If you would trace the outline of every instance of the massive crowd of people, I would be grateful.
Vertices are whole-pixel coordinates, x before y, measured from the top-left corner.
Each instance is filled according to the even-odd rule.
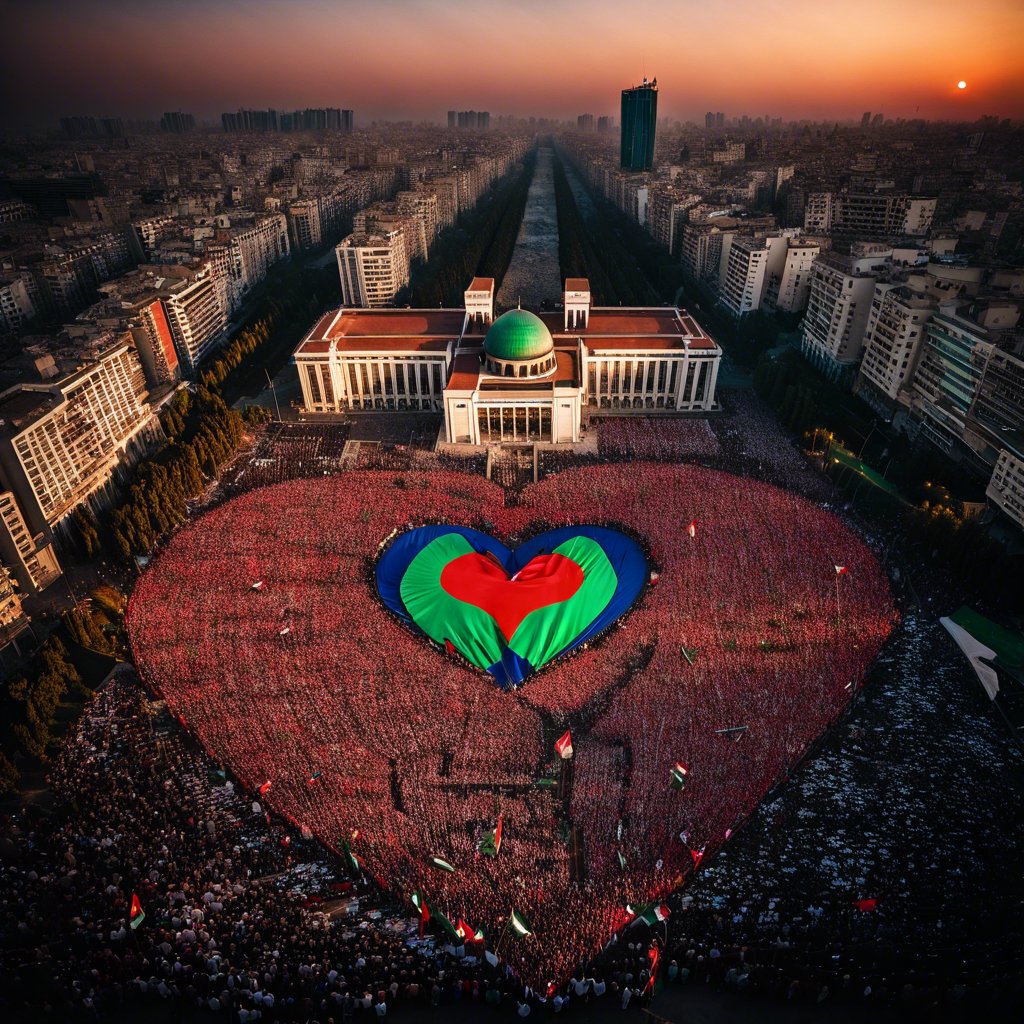
[[[696,467],[611,463],[562,472],[525,491],[516,507],[507,507],[497,486],[459,473],[350,473],[316,482],[295,481],[229,501],[177,535],[140,581],[129,608],[129,625],[139,670],[211,752],[253,790],[268,782],[265,799],[271,808],[337,850],[346,842],[385,889],[402,896],[420,888],[439,911],[481,929],[519,974],[538,987],[567,977],[622,925],[625,906],[668,894],[720,845],[844,707],[893,623],[887,583],[868,547],[837,519],[792,494]],[[624,525],[647,543],[657,581],[634,610],[598,642],[553,665],[512,696],[388,617],[371,588],[373,559],[392,531],[431,521],[467,523],[512,539],[538,527],[576,522]],[[567,727],[573,729],[575,780],[567,815],[541,783],[553,765],[552,739]],[[567,822],[582,833],[587,880],[571,884]],[[505,840],[498,857],[479,856],[478,843],[502,815]],[[531,922],[536,938],[527,943],[504,931],[513,908]],[[669,769],[680,760],[691,769],[684,792],[669,788]],[[432,865],[435,855],[455,866],[454,874]]]

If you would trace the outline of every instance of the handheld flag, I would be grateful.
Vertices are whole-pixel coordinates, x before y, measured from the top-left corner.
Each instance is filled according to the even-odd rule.
[[[425,924],[430,920],[430,912],[424,897],[420,890],[414,890],[410,898],[412,903],[419,913],[419,938],[423,939],[424,928]]]
[[[705,848],[701,846],[700,850],[690,850],[693,861],[694,870],[696,870],[703,858]]]
[[[834,566],[837,577],[848,573],[848,568],[845,566],[836,565]]]
[[[656,587],[660,579],[660,574],[654,571],[651,571],[649,579],[650,585],[652,587]]]
[[[449,873],[455,873],[456,869],[450,862],[438,856],[434,856],[429,859],[433,865]]]
[[[265,585],[265,580],[258,580],[252,584],[251,589],[255,591],[259,591],[263,589]]]
[[[509,923],[510,927],[519,935],[523,937],[528,937],[533,935],[532,930],[524,917],[517,911],[513,909],[510,916]]]
[[[738,742],[749,727],[744,725],[742,726],[731,727],[715,730],[716,734],[723,736],[725,738],[734,742]]]
[[[260,796],[264,796],[266,792],[270,789],[272,784],[269,779],[259,786],[258,791]]]
[[[555,745],[555,749],[562,759],[570,759],[573,755],[573,748],[571,734],[571,730],[566,730],[563,736],[556,740]]]
[[[130,926],[133,930],[138,928],[142,924],[145,919],[145,914],[138,896],[133,892],[131,900],[130,913]]]
[[[650,976],[644,990],[646,992],[653,989],[656,981],[656,977],[660,959],[660,950],[656,941],[648,950],[647,955],[649,962],[649,970]]]
[[[686,780],[689,770],[687,766],[681,763],[676,763],[672,768],[670,772],[670,788],[680,791],[684,789]]]
[[[279,632],[279,636],[284,636],[290,633],[290,627],[285,625]]]
[[[871,912],[877,909],[877,900],[874,898],[867,898],[854,901],[854,905],[855,909],[861,912]]]
[[[617,851],[617,855],[620,868],[623,872],[626,870],[627,863],[624,855],[621,850]]]
[[[313,772],[308,776],[307,780],[307,784],[311,785],[315,782],[322,777],[323,772],[318,770]]]
[[[696,520],[692,520],[687,528],[687,532],[690,538],[695,539],[697,531],[697,527]]]
[[[455,926],[444,914],[439,911],[435,910],[430,913],[433,920],[441,925],[444,930],[456,941],[461,942],[463,937],[459,933]]]
[[[362,872],[363,865],[359,857],[350,848],[348,841],[342,839],[341,847],[343,858],[351,874],[358,875]]]
[[[684,644],[681,648],[681,653],[691,666],[694,664],[694,660],[698,653],[698,649],[688,649]]]

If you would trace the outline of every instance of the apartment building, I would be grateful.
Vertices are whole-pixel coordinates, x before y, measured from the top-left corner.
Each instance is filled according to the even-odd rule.
[[[387,305],[409,281],[409,261],[406,250],[404,234],[400,229],[377,235],[353,234],[342,241],[336,250],[342,289],[343,306],[347,307],[374,308]]]
[[[272,266],[290,255],[287,217],[278,213],[256,219],[253,223],[233,226],[230,237],[228,260],[228,279],[231,305],[234,309],[241,297],[257,284],[264,280]]]
[[[37,312],[33,296],[35,292],[34,281],[26,274],[17,274],[0,278],[0,331],[16,331],[35,318]]]
[[[898,396],[912,381],[922,350],[927,326],[937,305],[934,299],[906,284],[879,282],[874,287],[866,330],[863,357],[855,390],[888,419],[892,417]]]
[[[320,204],[314,198],[288,204],[287,214],[291,244],[296,251],[304,251],[320,247],[323,239],[320,212]]]
[[[227,339],[228,316],[218,275],[214,275],[210,269],[204,268],[189,279],[175,283],[162,300],[174,344],[185,374],[194,377],[201,362]]]
[[[891,249],[876,247],[871,255],[857,256],[828,252],[819,256],[813,263],[807,310],[804,320],[801,347],[804,356],[833,381],[851,381],[861,356],[876,278],[890,266]]]
[[[950,313],[935,313],[927,325],[924,350],[913,380],[913,415],[920,425],[921,435],[948,454],[953,454],[955,445],[964,438],[969,413],[978,393],[987,363],[995,348],[985,328],[965,317]]]
[[[729,240],[727,257],[723,255],[719,294],[719,301],[732,316],[738,318],[760,308],[768,278],[768,267],[772,241],[784,250],[786,239],[734,237]]]
[[[23,591],[29,594],[39,593],[61,576],[62,570],[47,531],[30,532],[14,493],[9,490],[0,490],[0,559],[16,580]]]
[[[1020,529],[1024,530],[1024,458],[1021,453],[1003,449],[999,454],[986,490],[986,497]]]
[[[78,506],[89,500],[100,502],[118,467],[147,451],[162,433],[149,405],[143,370],[132,344],[126,337],[103,350],[81,367],[51,382],[17,385],[0,395],[0,473],[5,489],[13,492],[32,532],[52,530]]]
[[[769,267],[769,278],[764,303],[767,308],[794,313],[806,308],[810,293],[812,267],[815,260],[829,244],[828,240],[790,237],[786,246],[785,258],[780,271]]]

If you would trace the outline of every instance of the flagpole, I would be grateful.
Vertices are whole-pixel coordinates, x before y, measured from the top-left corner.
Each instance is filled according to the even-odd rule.
[[[840,625],[840,573],[836,571],[835,583],[836,585],[836,596],[837,618],[837,631]]]
[[[500,949],[511,923],[511,912],[499,939],[499,941],[494,951],[494,952],[497,957],[500,953]]]

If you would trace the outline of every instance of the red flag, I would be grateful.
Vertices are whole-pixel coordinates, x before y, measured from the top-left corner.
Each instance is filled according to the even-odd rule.
[[[566,730],[563,736],[556,740],[555,745],[555,749],[562,759],[567,759],[573,757],[573,748],[571,734],[571,730]]]
[[[858,911],[865,912],[871,912],[877,909],[877,900],[874,898],[867,898],[854,901],[854,906]]]
[[[660,960],[660,951],[656,942],[648,950],[647,955],[650,962],[649,970],[650,974],[649,980],[645,988],[645,992],[653,988],[656,980],[656,975]]]
[[[704,849],[703,847],[699,850],[690,850],[694,865],[694,871],[698,867],[704,855]]]
[[[660,579],[660,575],[656,572],[652,571],[649,578],[650,586],[654,588],[658,584]]]
[[[499,814],[497,825],[495,831],[494,837],[495,855],[500,851],[502,839],[503,815]]]
[[[130,919],[133,919],[143,912],[141,902],[137,894],[133,892],[131,899],[130,915]]]
[[[259,788],[258,791],[260,796],[264,796],[267,791],[271,788],[271,782],[268,778]]]
[[[446,638],[444,642],[446,651],[450,655],[455,655],[458,653],[456,648],[450,640]]]
[[[687,528],[687,532],[691,539],[696,538],[697,527],[696,520],[692,520]]]
[[[836,565],[834,566],[837,577],[848,573],[848,568],[845,566]]]

